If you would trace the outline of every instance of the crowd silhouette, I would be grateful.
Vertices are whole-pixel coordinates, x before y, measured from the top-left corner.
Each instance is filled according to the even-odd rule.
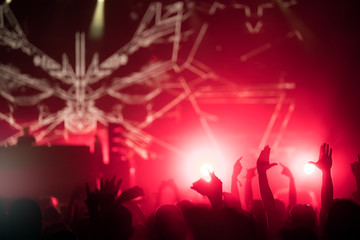
[[[254,167],[246,170],[244,203],[240,197],[238,186],[238,177],[243,170],[241,157],[235,162],[231,178],[231,193],[224,193],[222,181],[212,172],[210,173],[211,181],[200,179],[192,184],[191,189],[208,198],[210,204],[199,204],[181,198],[174,180],[165,180],[159,185],[158,195],[154,196],[155,208],[153,212],[144,213],[141,204],[137,199],[145,196],[143,189],[139,185],[118,193],[123,180],[114,178],[110,179],[101,179],[99,188],[91,188],[89,184],[74,190],[67,202],[61,209],[57,208],[49,201],[43,201],[27,199],[16,199],[7,207],[0,201],[0,239],[42,239],[47,240],[74,239],[115,239],[154,240],[241,239],[246,240],[285,239],[315,239],[360,239],[360,156],[349,168],[356,180],[357,188],[351,199],[333,199],[332,164],[332,150],[328,144],[323,144],[320,149],[318,162],[309,162],[320,169],[322,174],[321,193],[321,204],[319,213],[309,204],[297,204],[297,197],[295,179],[289,168],[279,163],[282,168],[281,173],[289,179],[288,198],[288,207],[282,201],[275,199],[268,178],[267,171],[278,164],[270,161],[270,147],[266,146],[261,152]],[[176,199],[176,204],[160,204],[161,193],[167,187],[173,191]],[[253,180],[256,176],[258,180],[261,199],[253,199]]]

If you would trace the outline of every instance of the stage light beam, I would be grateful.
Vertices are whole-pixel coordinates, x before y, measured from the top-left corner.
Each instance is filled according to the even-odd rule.
[[[104,28],[104,8],[105,0],[98,0],[96,6],[93,16],[90,29],[90,37],[93,39],[98,39],[102,37],[103,36]]]

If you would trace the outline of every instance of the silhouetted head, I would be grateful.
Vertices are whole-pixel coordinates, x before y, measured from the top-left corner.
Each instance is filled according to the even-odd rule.
[[[315,211],[312,207],[312,206],[307,204],[305,205],[298,205],[294,207],[293,208],[290,213],[290,219],[292,227],[298,228],[298,227],[311,229],[315,229],[317,226],[317,215]]]
[[[41,237],[42,223],[41,211],[39,206],[35,201],[28,199],[18,199],[13,202],[10,206],[8,210],[8,217],[10,238],[17,239],[38,239]]]
[[[172,239],[176,240],[177,239],[181,240],[182,239],[186,239],[186,227],[181,210],[177,207],[174,205],[162,205],[157,211],[155,216],[156,226],[156,230],[158,239]]]
[[[217,239],[225,239],[229,240],[234,239],[250,240],[257,239],[257,227],[255,219],[248,213],[244,211],[238,211],[233,208],[226,207],[222,209],[215,215],[216,227],[217,232],[216,233]]]
[[[213,216],[211,210],[208,205],[192,205],[194,206],[190,206],[187,208],[183,208],[183,213],[185,221],[189,227],[193,235],[194,239],[212,239],[214,231]]]
[[[329,209],[327,222],[325,228],[325,233],[328,239],[360,239],[360,207],[354,202],[350,200],[344,199],[335,199]]]
[[[194,204],[188,200],[181,200],[183,201],[179,201],[176,205],[182,212],[182,213],[188,209],[194,207]]]
[[[131,213],[127,208],[120,204],[116,205],[107,211],[104,215],[104,229],[105,239],[128,239],[133,235],[134,231],[134,230],[132,226],[132,217]]]

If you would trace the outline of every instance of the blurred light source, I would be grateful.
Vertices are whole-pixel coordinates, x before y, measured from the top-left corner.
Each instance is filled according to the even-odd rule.
[[[54,208],[57,208],[58,204],[58,199],[55,197],[51,196],[51,198],[50,196],[51,202]]]
[[[315,169],[315,165],[307,163],[305,164],[303,169],[305,174],[309,175],[313,173]]]
[[[229,162],[216,151],[214,149],[211,145],[203,145],[198,143],[194,143],[193,146],[196,146],[186,152],[188,152],[186,159],[180,162],[178,166],[180,175],[179,178],[184,187],[189,188],[193,182],[197,181],[200,177],[206,181],[210,181],[211,178],[209,172],[215,172],[216,176],[223,181],[226,186],[227,182],[228,176],[231,176],[232,165],[229,165]]]
[[[212,166],[210,165],[212,164],[206,163],[202,165],[200,169],[200,171],[204,179],[209,182],[211,180],[210,173],[211,172],[215,171],[214,170]]]
[[[12,0],[0,0],[0,5],[4,4],[5,3],[9,4],[10,2],[11,4]]]
[[[96,6],[93,16],[90,28],[90,37],[93,39],[98,39],[102,37],[103,36],[104,28],[104,6],[105,0],[98,0]]]

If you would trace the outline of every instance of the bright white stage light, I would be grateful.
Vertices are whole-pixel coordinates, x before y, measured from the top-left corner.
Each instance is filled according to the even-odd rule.
[[[204,180],[209,182],[211,179],[210,173],[215,173],[217,177],[223,180],[226,180],[226,176],[232,173],[227,173],[227,169],[231,169],[231,166],[227,166],[226,161],[221,157],[219,155],[213,148],[209,147],[200,147],[195,150],[189,151],[188,156],[182,164],[182,173],[185,174],[183,179],[185,184],[189,185],[200,178],[204,179]]]
[[[303,169],[305,174],[309,175],[313,173],[315,169],[315,165],[307,163],[305,164]]]
[[[215,171],[214,170],[212,166],[210,165],[212,164],[206,163],[202,165],[200,169],[200,171],[203,177],[206,181],[210,181],[211,180],[210,173],[211,172]]]

